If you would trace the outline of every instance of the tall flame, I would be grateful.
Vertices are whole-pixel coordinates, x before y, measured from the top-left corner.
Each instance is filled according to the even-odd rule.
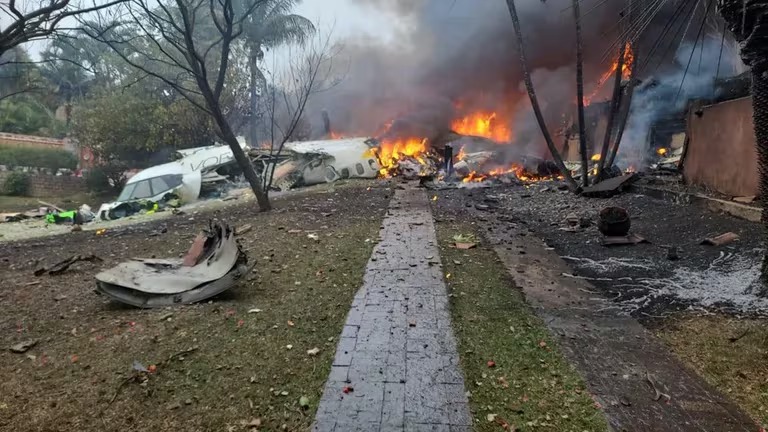
[[[497,119],[497,113],[493,112],[477,112],[453,121],[451,126],[454,131],[460,134],[483,137],[499,142],[507,142],[511,141],[512,135],[511,130],[505,125]]]

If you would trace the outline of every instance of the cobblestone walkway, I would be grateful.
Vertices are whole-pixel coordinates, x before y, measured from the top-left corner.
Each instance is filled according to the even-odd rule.
[[[455,341],[451,328],[447,294],[439,265],[440,261],[433,222],[426,193],[419,190],[397,190],[381,232],[381,241],[375,249],[367,267],[363,286],[356,296],[346,322],[313,427],[313,431],[471,431],[471,419]]]

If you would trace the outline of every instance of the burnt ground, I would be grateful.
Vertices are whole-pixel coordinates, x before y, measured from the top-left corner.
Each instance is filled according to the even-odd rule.
[[[756,425],[745,416],[744,410],[759,424],[768,421],[764,364],[764,343],[768,335],[764,300],[747,292],[759,269],[760,226],[703,210],[629,194],[605,200],[583,199],[558,191],[557,185],[536,184],[528,187],[514,186],[486,189],[436,191],[438,214],[444,224],[466,219],[479,228],[505,264],[517,287],[556,337],[565,356],[579,370],[606,413],[610,424],[618,430],[756,430]],[[653,244],[604,248],[595,224],[599,210],[611,204],[627,208],[633,216],[633,231],[649,239]],[[718,248],[698,245],[700,239],[729,231],[739,233],[741,242]],[[592,225],[579,232],[562,232],[566,216],[592,220]],[[647,373],[669,398],[666,403],[659,403],[648,384]],[[678,246],[681,261],[667,260],[668,246]],[[637,317],[660,338],[655,338],[632,317]]]
[[[540,237],[573,267],[573,277],[586,278],[617,306],[636,317],[658,316],[689,309],[756,315],[768,314],[768,302],[751,294],[752,284],[758,276],[763,229],[758,224],[688,206],[658,200],[642,195],[628,193],[609,199],[592,199],[574,196],[557,188],[557,184],[542,184],[528,186],[511,186],[496,188],[441,191],[440,195],[460,208],[470,209],[481,221],[486,213],[505,216],[503,222],[485,222],[481,224],[490,239],[501,237],[512,226],[528,227],[530,234]],[[596,226],[599,211],[609,205],[628,209],[632,219],[632,232],[646,238],[651,243],[632,246],[605,247],[601,245],[602,237]],[[700,245],[701,240],[728,232],[734,232],[740,236],[739,242],[719,247]],[[568,225],[563,221],[570,216],[588,220],[591,225],[578,232],[563,231]],[[676,248],[679,260],[668,260],[670,246]]]
[[[236,205],[216,212],[184,215],[138,225],[111,229],[101,236],[88,231],[38,239],[0,244],[0,430],[17,431],[246,430],[258,423],[267,430],[303,430],[309,428],[329,370],[337,338],[353,297],[362,282],[363,272],[392,192],[386,185],[370,183],[328,186],[322,190],[274,199],[275,211],[259,215],[251,205]],[[251,260],[258,262],[254,273],[234,288],[203,304],[158,310],[143,310],[114,303],[94,293],[96,271],[134,257],[176,257],[186,251],[199,230],[207,225],[209,218],[219,218],[236,227],[254,227],[239,238]],[[77,253],[102,256],[104,263],[77,263],[62,275],[34,277],[32,271],[43,263],[52,263]],[[145,382],[132,381],[132,362],[158,366]],[[23,354],[11,353],[8,347],[30,339],[38,344]],[[303,410],[298,399],[306,395],[311,405]],[[306,354],[315,347],[320,350],[316,356]],[[307,238],[313,232],[319,239]]]

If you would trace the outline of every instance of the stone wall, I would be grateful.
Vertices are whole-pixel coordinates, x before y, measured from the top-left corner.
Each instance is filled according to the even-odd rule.
[[[44,174],[29,173],[30,181],[28,196],[35,197],[57,197],[68,196],[86,191],[86,187],[84,179],[80,177],[68,176],[56,176]],[[11,171],[0,171],[0,189],[4,183]]]
[[[701,186],[731,196],[747,196],[758,195],[759,177],[753,121],[752,98],[748,97],[703,107],[699,110],[691,110],[688,121],[688,133],[689,141],[686,151],[683,170],[686,183]]]

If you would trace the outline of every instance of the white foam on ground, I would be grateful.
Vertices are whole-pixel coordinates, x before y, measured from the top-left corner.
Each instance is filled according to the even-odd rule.
[[[768,299],[759,297],[752,293],[754,285],[759,281],[761,264],[758,259],[741,255],[722,255],[703,271],[696,271],[685,267],[676,269],[670,279],[670,288],[673,288],[673,294],[683,299],[695,301],[705,307],[712,306],[721,303],[729,303],[739,310],[744,311],[768,311]]]
[[[638,279],[626,278],[614,279],[614,287],[622,293],[618,298],[618,303],[624,303],[632,309],[638,309],[651,304],[655,298],[670,296],[692,302],[697,306],[710,307],[726,305],[741,312],[768,312],[768,298],[757,297],[752,291],[759,282],[761,266],[759,250],[749,254],[722,253],[710,265],[707,269],[701,270],[682,267],[676,268],[669,278],[642,278]],[[638,268],[654,270],[652,261],[646,260],[635,260],[611,258],[598,261],[586,258],[562,257],[582,268],[600,272],[611,272],[625,268]],[[644,294],[629,296],[625,301],[620,298],[634,291]]]

